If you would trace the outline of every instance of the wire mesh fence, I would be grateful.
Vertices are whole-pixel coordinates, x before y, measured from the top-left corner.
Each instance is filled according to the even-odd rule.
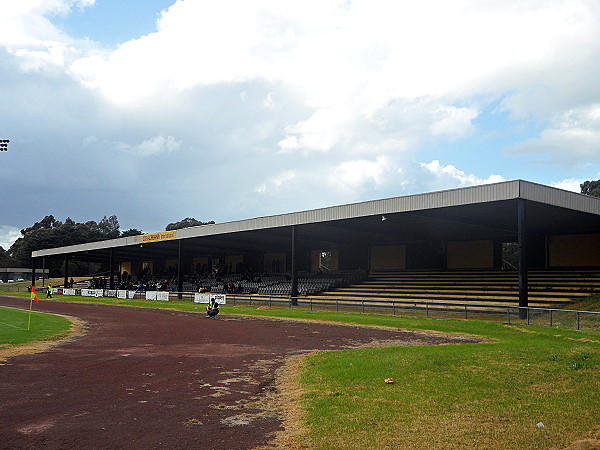
[[[424,318],[489,320],[518,325],[536,325],[590,331],[600,331],[600,312],[534,307],[522,307],[505,304],[493,304],[459,303],[370,299],[357,300],[341,298],[298,297],[294,298],[277,295],[226,294],[227,304],[245,306],[294,309],[298,310],[355,313],[382,314],[407,317]],[[168,300],[194,302],[196,297],[196,292],[168,292]],[[0,292],[28,292],[26,287],[1,286]],[[146,299],[146,291],[132,291],[130,298],[137,299]],[[97,296],[116,297],[116,291],[102,290]],[[62,288],[56,288],[55,293],[63,293]],[[81,295],[82,291],[76,288],[75,293]]]
[[[303,297],[293,298],[277,296],[237,295],[227,295],[228,304],[247,306],[283,308],[314,311],[329,311],[355,313],[384,314],[399,316],[450,319],[469,319],[492,320],[510,324],[551,326],[551,327],[593,331],[600,331],[600,312],[534,307],[523,307],[501,304],[449,303],[418,301],[405,302],[401,301],[330,299],[325,300],[317,298]]]

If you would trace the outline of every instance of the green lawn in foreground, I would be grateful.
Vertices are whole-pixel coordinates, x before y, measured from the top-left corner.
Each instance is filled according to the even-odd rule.
[[[45,314],[36,312],[32,312],[31,317],[30,329],[28,331],[28,319],[29,311],[10,308],[0,307],[0,346],[10,346],[23,344],[33,341],[50,340],[57,339],[65,335],[71,328],[71,322],[66,318],[49,314]]]
[[[304,393],[301,401],[306,431],[296,444],[311,448],[466,448],[519,449],[560,448],[586,436],[600,426],[600,333],[531,326],[509,326],[501,323],[480,321],[416,319],[387,316],[314,312],[282,309],[262,309],[224,305],[222,313],[302,318],[476,335],[486,338],[488,343],[423,347],[401,347],[349,350],[319,353],[304,360],[300,382]],[[203,306],[187,302],[151,302],[143,300],[126,300],[61,297],[62,300],[203,311]],[[396,381],[386,385],[383,380],[390,376]],[[580,448],[599,448],[595,445]]]

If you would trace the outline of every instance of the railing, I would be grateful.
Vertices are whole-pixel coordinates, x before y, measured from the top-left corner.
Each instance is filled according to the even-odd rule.
[[[600,312],[532,307],[521,307],[512,305],[500,304],[452,303],[448,302],[360,300],[334,299],[323,300],[318,298],[298,297],[296,306],[290,298],[270,296],[247,296],[227,294],[227,303],[235,305],[260,306],[318,311],[354,312],[430,318],[479,319],[501,321],[508,324],[537,325],[565,328],[573,328],[577,330],[600,330]]]
[[[452,319],[476,319],[500,321],[508,324],[549,326],[553,327],[600,331],[600,312],[534,307],[522,307],[504,304],[489,304],[434,302],[423,301],[375,300],[327,299],[307,297],[296,297],[294,303],[290,297],[269,295],[226,294],[227,304],[246,306],[295,309],[299,310],[318,311],[354,312],[400,316]],[[169,292],[169,301],[194,301],[195,292]],[[26,287],[0,286],[0,292],[28,292]],[[136,291],[132,298],[136,299],[146,299],[145,291]],[[55,293],[62,294],[62,288],[55,288]],[[38,294],[43,297],[44,292]]]
[[[504,270],[513,270],[517,271],[518,269],[518,267],[512,264],[508,261],[504,259],[502,259],[502,269]],[[511,268],[509,269],[507,269],[507,266]]]

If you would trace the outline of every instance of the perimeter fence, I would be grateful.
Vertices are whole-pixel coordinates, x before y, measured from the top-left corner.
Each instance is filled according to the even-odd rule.
[[[507,304],[473,303],[460,303],[371,299],[358,300],[341,298],[290,297],[273,295],[223,294],[215,294],[225,299],[227,304],[242,306],[278,308],[312,311],[380,314],[418,318],[491,320],[516,325],[535,325],[591,331],[600,331],[600,312],[538,307],[521,307]],[[197,292],[186,292],[161,291],[163,301],[183,301],[192,302],[197,301]],[[70,295],[82,295],[90,297],[118,297],[121,291],[109,290],[71,289]],[[119,298],[140,299],[147,299],[146,291],[127,291],[125,295]],[[27,287],[7,287],[1,286],[0,292],[28,292]],[[63,293],[63,288],[54,288],[55,293]],[[45,292],[39,292],[38,296],[43,297]]]

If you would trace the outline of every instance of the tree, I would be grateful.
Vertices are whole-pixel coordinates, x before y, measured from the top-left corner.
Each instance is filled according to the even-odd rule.
[[[580,184],[581,192],[583,194],[596,197],[600,197],[600,180],[595,180],[597,181],[585,181],[584,183]]]
[[[53,215],[48,215],[31,227],[21,230],[21,237],[16,240],[7,252],[12,260],[11,264],[20,267],[31,267],[32,263],[31,258],[32,251],[111,239],[120,236],[119,226],[117,216],[104,217],[100,222],[90,221],[83,223],[78,223],[69,218],[63,223],[55,219]],[[47,266],[53,276],[59,276],[61,263],[52,258]]]
[[[101,233],[108,238],[115,238],[120,236],[119,225],[118,219],[115,215],[111,215],[108,219],[105,215],[102,220],[98,223],[98,227]]]
[[[121,237],[126,237],[140,235],[144,233],[140,230],[133,228],[130,229],[125,231],[124,230],[121,234]]]
[[[193,218],[186,218],[178,222],[168,224],[165,229],[167,231],[190,227],[203,225],[214,224],[214,221],[204,222],[199,221]]]
[[[0,246],[0,267],[12,267],[15,265],[14,264],[11,257],[7,251],[3,249],[4,248]]]

